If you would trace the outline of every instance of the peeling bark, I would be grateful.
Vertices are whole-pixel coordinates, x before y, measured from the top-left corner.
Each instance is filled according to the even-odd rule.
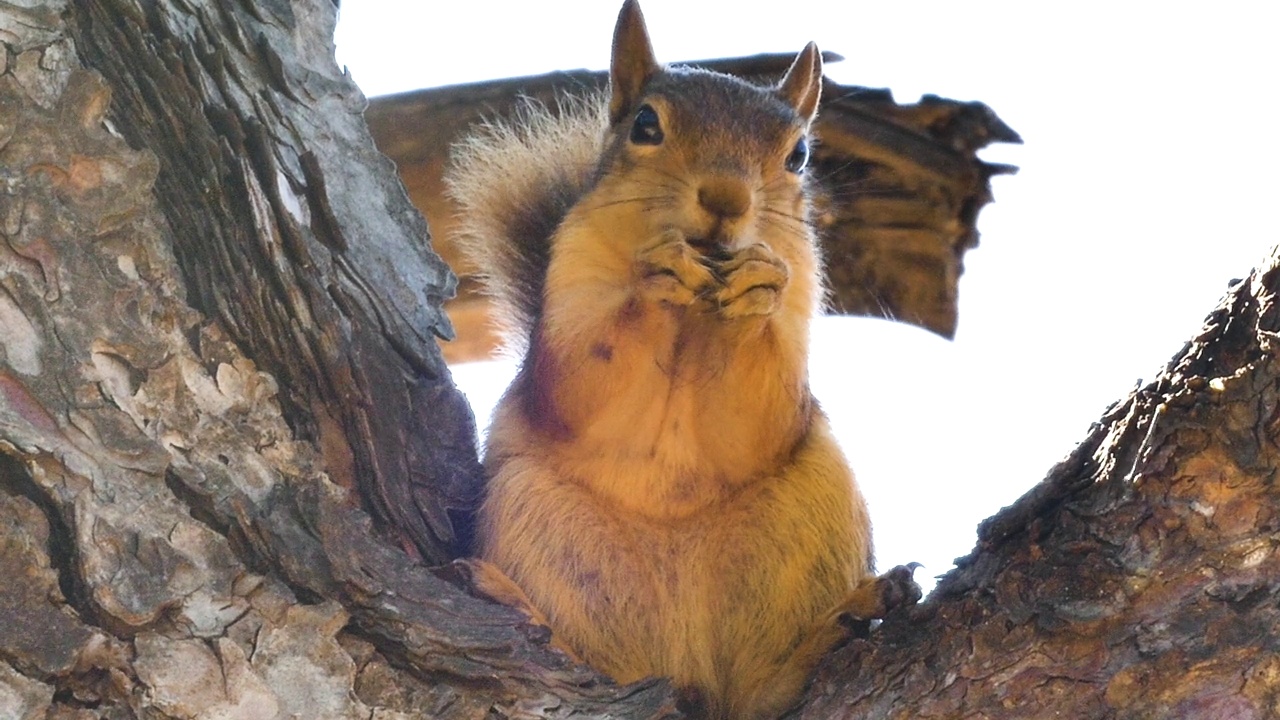
[[[428,248],[425,228],[363,130],[359,96],[333,64],[328,38],[335,8],[321,0],[248,3],[30,0],[0,11],[0,393],[0,717],[43,718],[658,718],[679,716],[667,685],[656,680],[622,688],[553,652],[517,612],[470,596],[447,571],[427,568],[453,556],[476,491],[474,428],[434,349],[433,333],[448,333],[438,307],[453,281]],[[1262,718],[1280,714],[1277,529],[1277,267],[1274,263],[1237,286],[1198,336],[1155,382],[1114,407],[1073,455],[1028,496],[983,525],[980,545],[929,601],[842,648],[825,664],[797,717]]]

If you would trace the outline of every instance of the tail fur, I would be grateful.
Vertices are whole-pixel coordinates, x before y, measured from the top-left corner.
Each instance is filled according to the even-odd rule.
[[[459,240],[462,253],[480,270],[484,291],[495,298],[497,321],[508,351],[522,356],[539,314],[550,253],[550,240],[563,218],[593,182],[608,120],[608,96],[598,95],[588,97],[562,96],[554,110],[533,99],[525,98],[510,119],[485,122],[454,147],[445,176],[446,188],[459,207]]]

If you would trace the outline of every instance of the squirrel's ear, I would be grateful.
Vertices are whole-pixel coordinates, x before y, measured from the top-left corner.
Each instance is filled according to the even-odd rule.
[[[791,106],[807,122],[812,121],[816,114],[822,87],[822,58],[815,43],[811,41],[797,56],[787,73],[779,83],[777,90],[781,98]]]
[[[611,87],[610,108],[610,122],[615,125],[634,107],[646,82],[660,70],[652,49],[645,23],[637,0],[626,0],[619,14],[613,39],[610,78]]]

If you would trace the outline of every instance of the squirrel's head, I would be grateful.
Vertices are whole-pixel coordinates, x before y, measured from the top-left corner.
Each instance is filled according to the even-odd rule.
[[[809,129],[817,111],[822,81],[822,58],[812,42],[801,51],[782,80],[773,87],[761,87],[731,76],[694,68],[665,68],[656,61],[638,2],[627,0],[620,13],[614,35],[610,77],[609,128],[598,176],[598,201],[626,205],[629,194],[646,209],[643,215],[655,230],[679,228],[694,246],[708,254],[756,242],[808,238],[804,173],[809,159]]]

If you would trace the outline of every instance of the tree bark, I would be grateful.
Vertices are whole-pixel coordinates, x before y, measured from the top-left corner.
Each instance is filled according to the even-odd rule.
[[[671,692],[661,680],[621,688],[558,654],[514,611],[473,597],[448,570],[430,570],[457,554],[480,486],[473,423],[433,344],[450,331],[438,308],[454,281],[429,248],[426,229],[363,128],[361,97],[332,60],[333,5],[322,0],[27,0],[0,11],[0,334],[0,718],[676,717]],[[799,717],[1268,717],[1280,713],[1276,537],[1277,271],[1275,262],[1240,284],[1161,377],[1112,409],[1070,459],[1024,499],[983,525],[979,547],[924,605],[893,618],[825,662]]]
[[[295,439],[318,445],[332,480],[346,487],[368,488],[361,499],[383,526],[401,528],[404,545],[439,563],[465,545],[465,527],[455,527],[448,513],[469,508],[478,490],[474,443],[465,402],[450,383],[434,339],[453,333],[439,303],[454,292],[455,279],[427,244],[428,232],[385,160],[374,151],[362,119],[363,97],[335,67],[332,50],[333,6],[323,2],[195,3],[77,0],[69,5],[68,30],[83,63],[103,75],[111,91],[112,125],[132,147],[150,149],[158,165],[153,197],[175,230],[170,243],[190,306],[221,327],[240,349],[279,380],[281,409]]]
[[[376,154],[359,115],[363,100],[331,59],[334,7],[323,0],[263,3],[53,1],[0,7],[8,63],[0,80],[0,156],[4,170],[0,297],[0,489],[4,582],[0,592],[0,717],[426,717],[664,715],[672,703],[658,681],[621,689],[554,653],[515,611],[472,597],[424,565],[444,562],[466,539],[456,520],[473,506],[479,482],[473,419],[439,359],[432,333],[446,333],[439,307],[453,280],[428,247],[425,224],[407,202],[388,161]]]
[[[1111,407],[1075,451],[1026,496],[982,524],[976,549],[940,582],[928,602],[884,624],[871,642],[854,642],[826,663],[798,718],[1159,718],[1258,720],[1280,717],[1280,491],[1276,481],[1280,465],[1280,343],[1280,252],[1274,251],[1268,263],[1234,285],[1202,329],[1152,382]]]

